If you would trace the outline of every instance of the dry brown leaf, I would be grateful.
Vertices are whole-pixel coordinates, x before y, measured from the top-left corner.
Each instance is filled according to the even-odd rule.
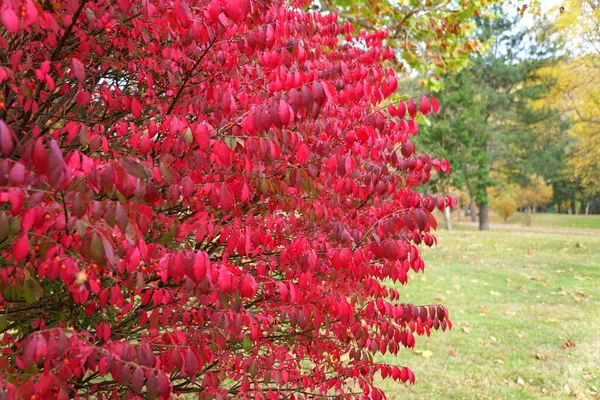
[[[546,356],[542,353],[536,353],[532,355],[534,356],[534,358],[541,360],[545,360]]]
[[[467,334],[470,334],[472,332],[472,328],[470,327],[462,327],[462,331]]]
[[[576,347],[576,343],[573,340],[569,339],[567,340],[561,344],[561,346],[563,349],[572,348]]]
[[[522,377],[518,376],[520,377],[517,377],[516,383],[519,385],[524,386],[525,384],[525,383]]]

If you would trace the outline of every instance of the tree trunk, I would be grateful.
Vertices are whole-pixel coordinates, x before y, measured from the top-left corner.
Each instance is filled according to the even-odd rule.
[[[585,214],[586,216],[589,215],[590,207],[590,203],[592,202],[588,201],[587,200],[585,210]]]
[[[479,230],[483,231],[485,230],[489,230],[489,221],[488,208],[488,204],[480,203],[479,205],[478,203],[479,211]]]
[[[527,226],[531,226],[531,208],[532,207],[528,206],[526,207],[525,208],[525,225]]]
[[[475,201],[473,197],[471,199],[470,206],[470,210],[471,222],[477,222],[477,218],[475,206]]]
[[[452,230],[451,216],[450,207],[445,207],[444,210],[444,218],[445,226],[447,230]]]

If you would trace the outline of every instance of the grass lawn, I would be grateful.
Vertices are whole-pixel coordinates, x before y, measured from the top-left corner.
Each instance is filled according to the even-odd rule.
[[[561,228],[584,229],[600,229],[600,215],[574,215],[550,213],[534,213],[532,216],[532,227],[552,227]],[[524,226],[526,221],[524,213],[518,212],[509,217],[506,222],[494,212],[490,212],[490,223],[495,224],[510,224]],[[461,221],[470,221],[470,217],[465,217],[461,216]],[[457,216],[454,212],[453,221],[457,221]],[[442,222],[441,213],[438,218]]]
[[[404,301],[416,304],[442,303],[448,307],[454,327],[452,331],[432,332],[432,337],[418,337],[415,350],[403,350],[398,357],[387,355],[378,358],[392,364],[410,366],[417,376],[417,384],[412,388],[389,381],[380,382],[391,399],[600,399],[600,240],[596,237],[550,233],[510,231],[481,232],[473,230],[439,231],[438,238],[440,243],[436,248],[423,250],[427,266],[424,274],[414,274],[406,287],[400,288]]]

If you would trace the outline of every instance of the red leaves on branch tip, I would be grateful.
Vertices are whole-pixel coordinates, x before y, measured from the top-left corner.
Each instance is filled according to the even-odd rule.
[[[11,5],[6,1],[0,9],[0,18],[3,24],[9,33],[15,33],[19,31],[20,27],[20,20],[17,14]]]

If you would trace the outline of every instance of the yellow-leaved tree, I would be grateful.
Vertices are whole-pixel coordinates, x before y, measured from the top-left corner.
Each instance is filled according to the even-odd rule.
[[[567,38],[569,56],[554,66],[544,68],[540,71],[540,75],[554,82],[548,95],[538,103],[540,107],[557,107],[566,119],[572,123],[567,132],[573,142],[568,148],[566,161],[570,178],[581,190],[582,200],[589,205],[589,200],[600,195],[600,0],[570,0],[565,2],[556,23],[559,32]]]

